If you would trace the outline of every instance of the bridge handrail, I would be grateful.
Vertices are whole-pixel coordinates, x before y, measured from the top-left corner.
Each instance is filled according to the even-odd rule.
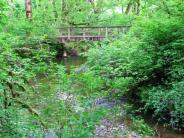
[[[101,40],[105,38],[112,37],[116,36],[121,33],[121,34],[124,33],[124,34],[128,31],[131,26],[127,26],[129,25],[125,26],[75,26],[63,27],[59,28],[59,32],[58,32],[60,36],[61,40],[61,41],[70,40],[84,40],[88,39],[97,40]]]
[[[58,28],[61,29],[63,29],[72,28],[70,29],[75,28],[129,28],[132,26],[128,25],[126,26],[74,26],[62,27]]]

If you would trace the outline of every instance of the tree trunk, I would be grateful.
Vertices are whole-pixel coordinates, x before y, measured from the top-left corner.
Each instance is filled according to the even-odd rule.
[[[124,5],[122,5],[121,8],[122,14],[124,14]]]
[[[137,15],[139,15],[140,11],[140,0],[138,0],[137,3]]]
[[[8,105],[8,101],[7,94],[6,90],[4,90],[4,109],[7,109]]]
[[[31,20],[32,18],[32,1],[30,0],[25,0],[25,1],[26,15],[27,19]]]
[[[129,13],[132,6],[132,0],[130,0],[128,4],[126,9],[125,14],[128,14]]]

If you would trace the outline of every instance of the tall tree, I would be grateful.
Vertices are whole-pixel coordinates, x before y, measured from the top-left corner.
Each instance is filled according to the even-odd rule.
[[[25,1],[26,15],[27,19],[31,20],[32,18],[32,0],[25,0]]]
[[[132,5],[132,0],[129,0],[125,13],[126,14],[128,14],[130,12]]]

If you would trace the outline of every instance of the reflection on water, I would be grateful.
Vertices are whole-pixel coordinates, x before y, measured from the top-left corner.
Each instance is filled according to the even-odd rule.
[[[69,71],[73,68],[71,67],[78,67],[86,62],[86,58],[78,56],[72,56],[70,57],[61,59],[60,63],[61,61],[61,65],[62,64],[65,66],[67,71]]]
[[[159,136],[158,134],[158,136],[154,136],[153,138],[184,138],[184,133],[172,130],[173,129],[166,128],[162,126],[158,126],[157,128]],[[153,125],[150,126],[155,127]]]
[[[155,119],[151,119],[153,118],[149,115],[145,115],[147,116],[141,116],[143,117],[146,124],[152,128],[154,132],[154,136],[151,138],[184,138],[184,131],[176,131],[171,128],[167,127],[164,127],[164,126],[160,124],[160,125],[157,124]],[[119,120],[127,126],[131,128],[133,122],[132,121],[129,117],[128,117],[123,120]]]
[[[182,132],[174,130],[171,128],[165,127],[162,125],[158,125],[156,124],[156,120],[152,119],[152,118],[149,114],[148,116],[144,116],[145,121],[148,125],[154,129],[154,132],[155,130],[157,134],[158,132],[157,136],[152,137],[155,138],[184,138],[184,131],[180,131]]]

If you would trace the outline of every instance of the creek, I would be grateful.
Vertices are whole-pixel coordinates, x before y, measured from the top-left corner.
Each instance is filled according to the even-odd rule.
[[[182,132],[176,131],[170,128],[165,127],[161,125],[156,125],[156,121],[153,119],[152,119],[151,115],[148,115],[144,116],[144,119],[147,124],[152,128],[153,128],[154,131],[155,129],[158,135],[157,136],[153,136],[153,138],[184,138],[184,132]],[[86,58],[81,57],[77,56],[73,56],[75,57],[71,57],[65,58],[59,61],[59,63],[64,65],[66,68],[67,72],[70,72],[71,68],[72,68],[76,67],[74,68],[80,67],[80,65],[84,64],[86,62]],[[43,79],[43,81],[41,78],[40,83],[45,83],[45,84],[49,83],[51,85],[51,89],[48,89],[52,91],[53,89],[52,85],[55,85],[55,81],[53,79],[53,83],[52,80]],[[126,120],[128,121],[125,121],[125,124],[129,126],[130,124],[131,126],[131,124],[130,120]],[[104,103],[107,104],[109,103]]]

